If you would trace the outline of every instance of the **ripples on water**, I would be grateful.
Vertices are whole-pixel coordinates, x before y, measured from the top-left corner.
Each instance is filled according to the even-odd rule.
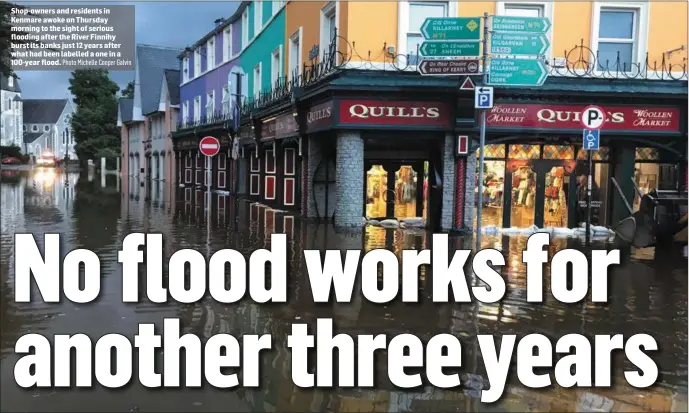
[[[412,306],[397,302],[384,306],[367,303],[358,293],[350,304],[313,305],[301,253],[304,249],[362,249],[388,248],[400,255],[402,250],[430,248],[431,235],[427,232],[368,228],[361,234],[342,233],[325,224],[314,224],[256,205],[215,196],[208,216],[203,192],[178,192],[158,183],[141,186],[139,181],[118,182],[110,177],[106,185],[73,175],[6,175],[4,170],[0,196],[2,204],[0,249],[2,284],[0,288],[2,411],[336,411],[340,412],[363,411],[397,412],[447,411],[687,411],[687,261],[674,264],[632,260],[614,270],[611,285],[612,297],[609,305],[565,305],[548,297],[543,305],[525,303],[525,272],[520,258],[527,238],[484,237],[483,246],[503,250],[506,256],[505,277],[509,288],[503,302],[492,305],[438,305],[427,300]],[[95,339],[111,331],[133,336],[139,323],[160,323],[164,317],[180,317],[185,331],[208,337],[219,332],[234,335],[272,333],[275,349],[262,360],[262,389],[147,390],[136,383],[125,391],[21,390],[13,382],[14,344],[19,336],[33,331],[48,335],[83,332]],[[192,247],[209,256],[221,248],[234,248],[248,256],[254,249],[269,247],[271,232],[287,232],[291,299],[288,305],[261,306],[245,300],[235,305],[222,305],[209,300],[193,305],[139,303],[121,304],[121,270],[115,259],[123,237],[132,232],[160,232],[164,234],[165,263],[174,250]],[[464,357],[462,371],[469,387],[455,392],[429,388],[413,392],[398,391],[387,380],[385,358],[378,360],[377,389],[298,390],[291,382],[286,337],[294,321],[314,324],[317,317],[332,317],[340,331],[352,334],[413,333],[423,338],[448,332],[462,338]],[[662,350],[654,357],[662,372],[660,385],[648,390],[631,389],[620,376],[612,389],[565,389],[529,390],[514,383],[496,405],[480,404],[477,389],[485,376],[476,344],[475,334],[521,334],[540,333],[556,338],[568,333],[599,334],[651,334],[657,339]],[[13,233],[62,233],[62,254],[74,248],[88,248],[100,255],[102,268],[102,295],[94,304],[19,304],[12,302]],[[419,275],[423,297],[431,294],[425,290],[430,276],[423,267]],[[550,252],[577,246],[566,240],[555,240]],[[453,248],[471,245],[469,239],[451,238]]]

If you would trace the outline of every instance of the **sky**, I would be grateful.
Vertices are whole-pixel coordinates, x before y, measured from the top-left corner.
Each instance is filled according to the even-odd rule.
[[[239,6],[239,2],[211,2],[195,1],[193,2],[102,2],[97,3],[75,2],[52,2],[48,3],[28,2],[15,2],[19,4],[35,6],[42,5],[80,5],[131,4],[135,5],[135,38],[137,44],[148,44],[183,48],[191,45],[213,29],[215,25],[213,21],[220,17],[229,18]],[[25,71],[17,71],[22,92],[22,97],[28,99],[57,99],[69,97],[69,79],[72,71]],[[111,71],[111,77],[123,89],[129,81],[134,80],[134,71]]]

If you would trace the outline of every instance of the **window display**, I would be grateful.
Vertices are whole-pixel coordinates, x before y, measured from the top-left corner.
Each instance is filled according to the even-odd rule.
[[[395,217],[399,219],[416,217],[416,204],[417,190],[418,174],[410,165],[402,165],[395,174]]]
[[[546,174],[545,181],[544,227],[553,227],[566,228],[568,223],[568,219],[567,196],[569,184],[569,176],[565,174],[564,167],[554,167]]]
[[[478,206],[478,194],[479,188],[483,188],[483,199],[482,226],[493,226],[502,227],[504,191],[505,169],[505,161],[485,161],[484,178],[482,185],[478,184],[478,164],[477,167],[477,172],[476,176],[477,184],[475,188],[475,206]]]
[[[369,218],[378,218],[386,216],[387,200],[387,184],[388,174],[381,165],[373,165],[367,173],[367,192],[366,215]]]
[[[607,205],[609,182],[608,176],[609,166],[607,163],[594,163],[591,197],[592,206],[591,215],[591,223],[594,225],[607,225]],[[586,202],[588,183],[588,165],[583,162],[579,162],[575,171],[576,179],[576,197],[577,201],[576,208],[576,224],[579,225],[586,222],[587,216],[587,206]]]
[[[512,193],[511,216],[510,221],[512,227],[516,227],[525,228],[534,225],[535,221],[535,211],[534,207],[536,192],[536,173],[532,170],[530,166],[520,166],[512,175]]]

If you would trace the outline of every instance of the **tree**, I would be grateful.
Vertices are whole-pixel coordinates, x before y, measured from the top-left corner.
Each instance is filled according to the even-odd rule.
[[[122,89],[121,93],[121,97],[126,98],[133,99],[134,97],[134,81],[130,81],[124,89]]]
[[[21,6],[5,1],[0,1],[0,74],[6,77],[14,74],[11,63],[12,55],[12,44],[27,44],[38,43],[33,40],[17,40],[16,37],[26,35],[27,33],[23,31],[12,31],[11,18],[11,12],[12,8],[25,10],[25,6]],[[16,35],[14,40],[12,38],[12,32]]]
[[[76,144],[75,151],[83,167],[89,159],[95,159],[105,151],[119,155],[120,151],[120,140],[117,125],[117,102],[116,98],[119,86],[109,78],[108,70],[100,69],[80,69],[72,72],[69,89],[73,96],[76,110],[72,117],[71,123]]]

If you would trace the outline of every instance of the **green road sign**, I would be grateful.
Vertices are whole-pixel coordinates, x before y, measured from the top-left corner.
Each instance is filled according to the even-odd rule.
[[[530,33],[546,33],[550,29],[551,24],[548,18],[540,17],[527,17],[505,16],[494,16],[492,19],[492,30],[495,32],[507,32]]]
[[[439,41],[441,42],[425,41],[420,47],[420,51],[421,55],[429,57],[477,57],[480,53],[480,43],[475,41]]]
[[[550,45],[548,40],[545,34],[511,33],[494,33],[491,37],[491,53],[496,54],[523,55],[540,55],[544,54]]]
[[[491,58],[489,72],[489,85],[519,86],[541,86],[547,77],[547,68],[544,62],[540,60],[518,59]]]
[[[421,27],[421,32],[425,39],[430,40],[480,40],[481,36],[481,18],[475,17],[473,18],[426,18]]]

